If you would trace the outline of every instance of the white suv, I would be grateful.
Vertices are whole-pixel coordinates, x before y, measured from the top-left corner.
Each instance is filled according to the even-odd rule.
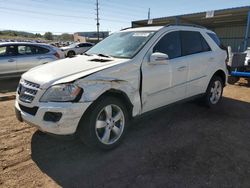
[[[85,144],[106,149],[112,148],[119,144],[125,133],[131,118],[152,110],[178,101],[196,96],[202,96],[206,105],[214,106],[220,101],[227,78],[227,71],[225,62],[227,53],[219,47],[211,36],[216,34],[204,28],[189,26],[169,26],[162,27],[149,27],[128,29],[113,34],[92,48],[84,55],[62,60],[35,68],[22,75],[18,89],[15,106],[17,117],[20,121],[24,121],[37,127],[42,131],[59,135],[68,135],[76,133]]]

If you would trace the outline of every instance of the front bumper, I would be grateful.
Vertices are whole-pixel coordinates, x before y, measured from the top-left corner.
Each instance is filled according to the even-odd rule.
[[[89,106],[90,106],[91,102],[81,103],[82,102],[76,103],[67,102],[63,103],[57,102],[39,103],[36,113],[33,115],[30,114],[21,109],[19,103],[18,98],[15,103],[16,113],[17,119],[21,121],[27,122],[27,123],[36,127],[40,130],[44,132],[46,132],[58,135],[68,135],[73,134],[75,133],[80,120],[82,116]],[[62,115],[59,121],[58,122],[46,121],[44,120],[44,116],[46,112],[50,112],[61,113]],[[22,103],[21,105],[23,106],[26,104]]]

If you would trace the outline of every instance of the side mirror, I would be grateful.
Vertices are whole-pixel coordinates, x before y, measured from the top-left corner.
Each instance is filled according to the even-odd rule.
[[[148,63],[153,64],[168,64],[169,58],[167,54],[162,53],[158,52],[154,52],[156,53],[151,54],[150,58],[150,62]]]

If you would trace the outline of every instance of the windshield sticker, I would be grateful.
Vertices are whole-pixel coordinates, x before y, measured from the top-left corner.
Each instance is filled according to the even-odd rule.
[[[135,33],[134,32],[133,37],[148,37],[150,33]]]

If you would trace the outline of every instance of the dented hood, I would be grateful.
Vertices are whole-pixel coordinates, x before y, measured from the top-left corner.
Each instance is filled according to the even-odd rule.
[[[48,87],[49,86],[54,83],[66,82],[74,81],[74,80],[88,75],[96,72],[113,66],[122,63],[126,61],[128,61],[128,59],[108,58],[103,58],[93,55],[95,56],[88,56],[80,55],[73,58],[68,58],[60,60],[36,67],[23,74],[22,77],[23,79],[39,84],[44,88]],[[99,59],[103,60],[104,59],[107,61],[103,62],[97,60]]]

